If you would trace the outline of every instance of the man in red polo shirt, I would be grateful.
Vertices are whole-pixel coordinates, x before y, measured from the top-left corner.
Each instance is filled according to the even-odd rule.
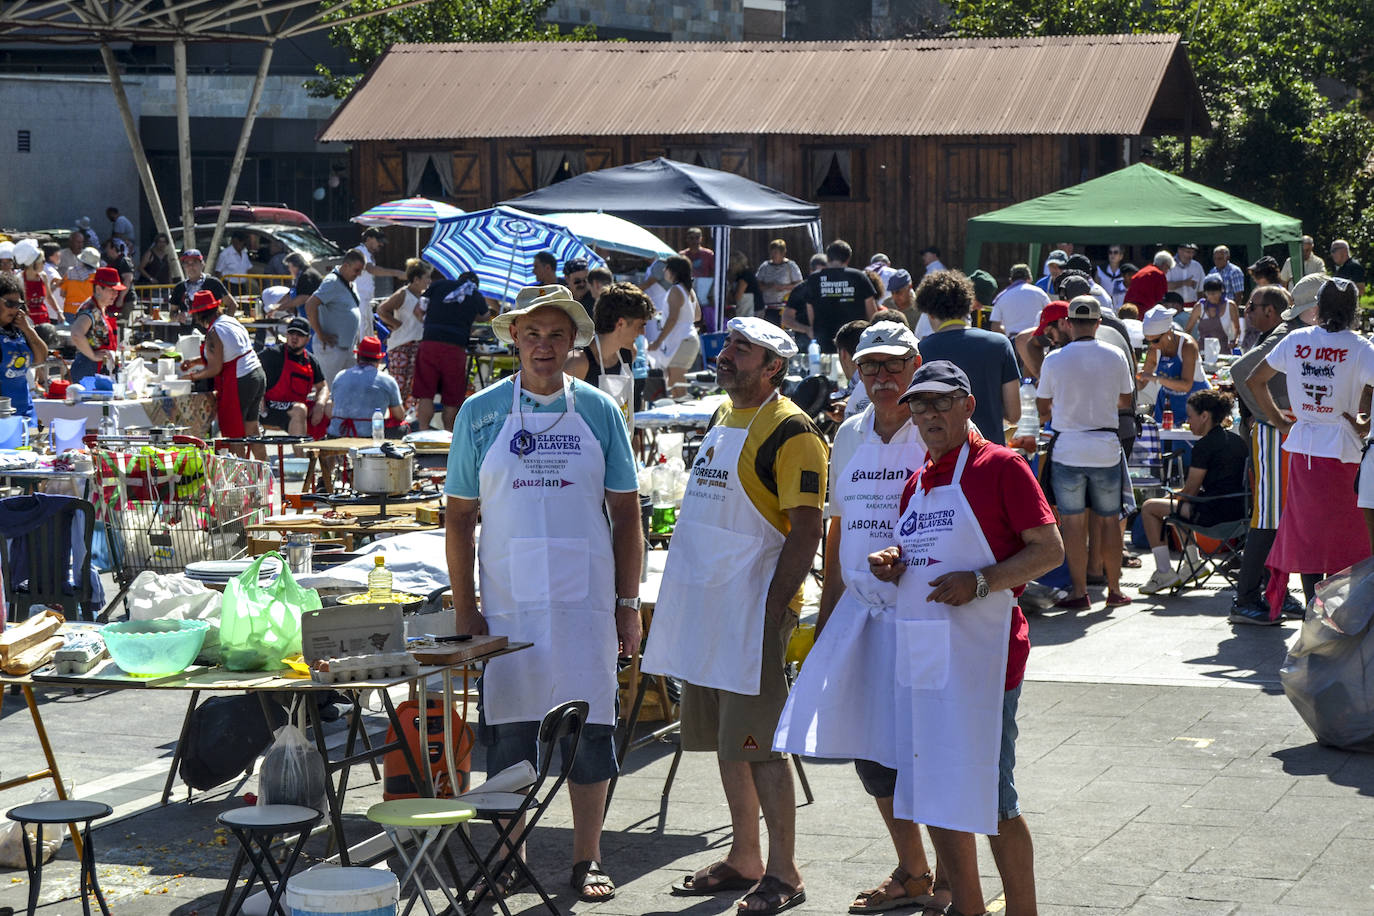
[[[911,763],[898,770],[894,815],[927,824],[942,872],[949,874],[953,900],[951,913],[984,913],[972,831],[987,833],[1002,881],[1008,916],[1036,913],[1033,849],[1014,786],[1015,716],[1029,648],[1028,625],[1015,600],[1027,582],[1059,565],[1064,549],[1052,512],[1028,465],[1017,453],[983,438],[971,421],[976,406],[967,375],[950,361],[935,360],[920,367],[903,396],[928,450],[927,461],[905,484],[897,526],[898,545],[869,555],[870,570],[882,581],[898,581],[898,654],[907,658],[911,670],[899,673],[896,741],[900,757]]]
[[[1132,276],[1122,302],[1135,304],[1139,307],[1141,315],[1156,305],[1160,304],[1169,289],[1168,285],[1167,272],[1173,268],[1175,263],[1173,256],[1168,251],[1160,250],[1154,256],[1153,263],[1139,270]]]

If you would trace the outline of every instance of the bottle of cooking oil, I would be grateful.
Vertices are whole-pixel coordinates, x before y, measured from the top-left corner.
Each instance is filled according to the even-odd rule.
[[[385,566],[385,559],[382,554],[375,557],[375,567],[368,574],[367,581],[369,602],[384,603],[392,601],[392,573]]]

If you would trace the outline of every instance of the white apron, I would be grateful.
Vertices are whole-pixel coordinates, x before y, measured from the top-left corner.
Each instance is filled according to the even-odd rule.
[[[632,431],[633,427],[634,379],[623,358],[619,359],[618,373],[613,375],[607,373],[601,345],[598,336],[594,340],[597,350],[600,373],[597,380],[599,389],[609,395],[620,409]]]
[[[749,430],[716,425],[706,435],[694,463],[669,549],[642,665],[643,671],[677,677],[692,684],[748,695],[759,695],[767,592],[785,537],[759,512],[739,481],[738,464]],[[777,391],[756,412],[749,426],[777,395]]]
[[[893,545],[901,494],[908,477],[924,464],[926,451],[916,428],[909,421],[885,444],[873,431],[874,414],[871,407],[863,419],[864,440],[832,485],[832,500],[843,523],[838,559],[845,588],[792,689],[775,734],[773,749],[805,756],[872,760],[894,769],[899,765],[892,733],[906,707],[898,702],[896,640],[897,583],[882,583],[869,572],[867,555]]]
[[[582,699],[590,703],[590,723],[614,725],[615,673],[618,644],[614,616],[615,601],[614,564],[609,527],[604,517],[605,461],[601,445],[575,410],[573,388],[564,376],[565,413],[522,413],[520,373],[514,377],[512,410],[479,469],[482,526],[479,544],[480,598],[490,632],[533,643],[533,648],[489,661],[484,675],[483,696],[485,720],[491,724],[541,720],[549,710],[566,701]]]
[[[997,562],[960,486],[970,446],[963,444],[951,482],[926,493],[918,486],[900,520],[897,536],[907,568],[898,583],[897,683],[907,691],[910,730],[897,728],[901,756],[894,805],[895,817],[949,829],[995,836],[998,822],[998,776],[1009,632],[1015,598],[1010,590],[998,591],[959,607],[927,602],[931,580],[943,573],[987,568]]]

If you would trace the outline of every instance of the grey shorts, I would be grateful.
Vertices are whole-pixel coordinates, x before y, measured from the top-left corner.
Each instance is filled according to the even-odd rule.
[[[538,772],[539,731],[541,723],[533,721],[488,725],[479,705],[479,719],[475,733],[478,741],[485,749],[487,778],[524,759]],[[591,784],[611,779],[618,771],[614,743],[615,728],[611,725],[584,724],[568,780],[575,784]],[[571,749],[571,739],[565,736],[560,743],[560,755],[565,764]]]

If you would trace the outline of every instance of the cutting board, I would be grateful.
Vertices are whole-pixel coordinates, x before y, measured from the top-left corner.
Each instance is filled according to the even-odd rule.
[[[55,667],[50,665],[40,669],[31,676],[36,683],[59,684],[90,687],[98,690],[102,683],[130,687],[152,687],[188,676],[192,676],[205,670],[205,666],[192,665],[183,671],[170,674],[144,677],[128,674],[115,663],[113,659],[107,658],[102,661],[94,668],[84,674],[66,675],[57,673]]]
[[[437,648],[410,650],[411,655],[424,665],[449,665],[464,662],[505,648],[508,643],[508,637],[504,636],[482,635],[466,641],[442,644]]]

